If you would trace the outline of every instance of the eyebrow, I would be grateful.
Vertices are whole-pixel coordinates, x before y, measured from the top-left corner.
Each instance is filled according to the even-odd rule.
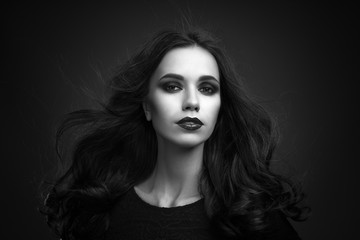
[[[173,73],[169,73],[167,74],[166,74],[160,78],[160,80],[164,78],[173,78],[179,80],[184,80],[184,77],[181,75]],[[218,80],[214,77],[210,75],[204,75],[199,78],[199,81],[214,80],[217,82],[219,82],[219,80]]]

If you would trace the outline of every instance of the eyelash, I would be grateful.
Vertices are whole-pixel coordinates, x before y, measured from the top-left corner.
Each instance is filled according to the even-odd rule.
[[[172,92],[176,92],[182,89],[180,88],[182,87],[177,86],[179,85],[173,84],[165,84],[163,88],[164,88],[165,91],[172,93]],[[174,90],[174,88],[177,88],[177,90]]]
[[[199,90],[207,95],[211,95],[215,93],[216,93],[216,89],[213,87],[201,87]],[[204,89],[208,90],[206,91],[201,91]]]
[[[167,92],[171,93],[175,93],[181,90],[182,88],[178,84],[174,83],[167,83],[163,85],[163,89]],[[217,87],[211,86],[204,86],[199,88],[199,91],[205,95],[211,95],[215,94],[218,90]]]

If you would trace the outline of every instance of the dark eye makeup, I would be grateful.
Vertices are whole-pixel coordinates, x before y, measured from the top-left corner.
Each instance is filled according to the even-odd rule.
[[[169,93],[175,93],[181,91],[183,88],[183,84],[177,81],[162,81],[160,84],[161,89]],[[218,84],[215,84],[211,82],[201,82],[198,87],[198,91],[205,95],[207,95],[209,96],[214,94],[218,92],[219,91],[219,87]]]
[[[168,82],[166,82],[161,85],[162,89],[167,92],[172,93],[180,91],[182,89],[182,85],[176,82],[170,81]]]
[[[199,88],[199,91],[206,95],[212,95],[218,92],[219,88],[216,84],[206,83],[202,83]]]

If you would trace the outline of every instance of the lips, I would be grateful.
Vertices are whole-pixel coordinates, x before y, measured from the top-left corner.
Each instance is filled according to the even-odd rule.
[[[201,128],[203,124],[198,118],[185,117],[176,123],[177,124],[181,127],[187,130],[195,130]]]

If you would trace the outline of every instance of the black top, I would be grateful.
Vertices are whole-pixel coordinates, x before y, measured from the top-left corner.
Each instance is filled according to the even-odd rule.
[[[210,221],[205,212],[204,207],[204,198],[190,204],[178,207],[164,208],[151,205],[142,200],[132,188],[118,203],[113,210],[110,217],[110,225],[105,238],[107,240],[183,240],[212,240],[218,239],[211,234]],[[296,240],[300,239],[297,234],[284,215],[280,213],[275,213],[270,216],[271,222],[270,231],[261,239],[292,240]]]

